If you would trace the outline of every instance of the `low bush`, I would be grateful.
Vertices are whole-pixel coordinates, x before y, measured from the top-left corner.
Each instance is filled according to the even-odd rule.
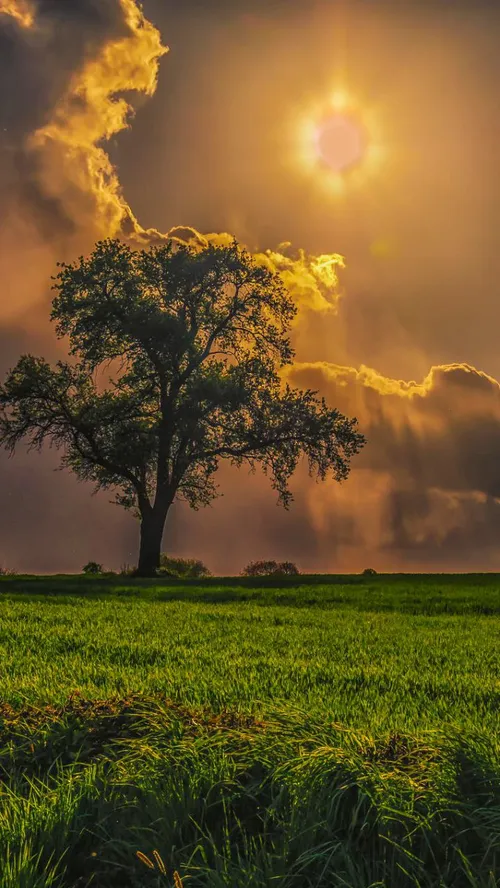
[[[160,568],[158,573],[183,579],[198,579],[212,576],[211,572],[201,560],[192,559],[174,558],[162,553],[160,561]]]
[[[93,561],[89,561],[82,569],[82,572],[87,575],[97,575],[103,573],[103,568],[102,564]]]
[[[375,569],[371,568],[366,568],[362,573],[363,576],[372,576],[377,575],[377,571]]]
[[[243,576],[253,577],[270,576],[294,576],[299,575],[299,571],[295,564],[291,562],[278,562],[271,560],[262,560],[249,563],[242,572]]]

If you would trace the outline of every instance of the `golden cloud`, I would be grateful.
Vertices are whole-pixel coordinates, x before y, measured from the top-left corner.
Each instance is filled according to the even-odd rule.
[[[119,95],[124,92],[135,91],[151,97],[156,88],[159,60],[168,50],[162,43],[158,30],[146,19],[133,0],[120,0],[125,24],[128,30],[127,36],[106,43],[98,57],[89,61],[72,79],[67,91],[58,104],[51,121],[33,134],[29,142],[31,150],[39,153],[42,166],[41,175],[46,195],[62,201],[69,216],[82,222],[82,195],[86,195],[89,205],[89,221],[100,237],[112,237],[124,232],[141,235],[144,231],[124,198],[116,171],[101,143],[108,140],[128,126],[133,109],[129,102]]]
[[[277,250],[253,253],[254,260],[274,273],[279,275],[295,299],[299,309],[320,312],[336,312],[341,295],[338,289],[338,269],[345,267],[343,257],[336,253],[331,254],[309,255],[300,248],[296,259],[284,252],[292,246],[286,242],[279,245]],[[193,247],[202,249],[209,244],[218,245],[228,245],[233,242],[235,236],[225,232],[203,234],[190,226],[175,226],[163,235],[152,229],[141,229],[139,240],[154,242],[156,238],[166,239],[181,243],[186,243]]]
[[[351,384],[361,385],[366,388],[372,389],[382,395],[394,395],[401,398],[425,397],[440,385],[443,375],[449,374],[450,378],[459,374],[464,378],[468,378],[476,389],[482,384],[500,390],[500,383],[491,376],[465,363],[455,363],[433,366],[422,382],[394,379],[384,376],[374,369],[362,364],[358,369],[339,365],[328,362],[300,362],[295,364],[292,373],[320,372],[328,380],[341,387]]]
[[[6,14],[12,17],[17,21],[19,25],[25,28],[30,28],[34,22],[34,13],[32,4],[27,0],[0,0],[0,14]]]

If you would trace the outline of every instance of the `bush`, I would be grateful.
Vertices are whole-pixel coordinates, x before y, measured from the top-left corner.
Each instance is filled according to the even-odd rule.
[[[291,562],[281,562],[278,566],[280,574],[291,576],[296,576],[300,574],[300,572],[295,564]]]
[[[82,572],[87,575],[97,575],[103,573],[103,565],[96,562],[90,561],[82,568]]]
[[[174,558],[170,557],[162,553],[160,560],[160,565],[159,574],[170,576],[183,579],[198,579],[212,576],[211,572],[201,560],[192,559]]]
[[[375,569],[371,568],[366,568],[362,573],[363,576],[372,576],[377,575],[377,571]]]
[[[243,576],[253,577],[270,576],[295,576],[299,575],[299,571],[295,564],[291,562],[278,562],[271,560],[263,560],[249,563],[242,572]]]

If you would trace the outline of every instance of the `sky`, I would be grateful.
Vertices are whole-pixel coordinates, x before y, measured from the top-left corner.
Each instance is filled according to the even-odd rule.
[[[202,558],[215,573],[236,573],[257,557],[293,561],[306,571],[500,570],[500,359],[498,329],[500,178],[497,174],[500,14],[493,3],[465,2],[250,0],[145,0],[142,15],[134,0],[0,0],[0,375],[27,351],[55,360],[65,355],[48,322],[54,265],[90,251],[99,237],[119,236],[144,245],[177,226],[190,226],[203,233],[230,232],[253,251],[272,250],[278,270],[286,270],[300,309],[293,333],[297,361],[287,376],[293,384],[315,388],[348,416],[356,416],[368,442],[346,482],[317,484],[300,468],[292,485],[296,502],[285,512],[265,479],[221,466],[221,499],[195,514],[182,504],[174,507],[166,525],[165,546],[171,554]],[[12,459],[0,454],[0,565],[32,572],[77,571],[90,558],[115,568],[135,560],[138,532],[135,520],[65,472],[57,472],[58,453],[26,453],[22,447]],[[382,153],[378,164],[364,163],[339,194],[331,192],[329,172],[304,160],[303,131],[339,84],[352,97],[359,119],[374,121]],[[314,256],[339,253],[345,260],[334,291],[314,275]]]

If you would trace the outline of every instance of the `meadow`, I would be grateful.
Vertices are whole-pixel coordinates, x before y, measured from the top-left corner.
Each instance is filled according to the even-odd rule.
[[[0,581],[0,888],[66,888],[174,885],[174,879],[194,888],[298,886],[490,888],[500,883],[500,578],[493,575],[378,576],[372,577],[301,577],[279,580],[213,579],[201,581],[143,581],[122,577],[2,577]]]

